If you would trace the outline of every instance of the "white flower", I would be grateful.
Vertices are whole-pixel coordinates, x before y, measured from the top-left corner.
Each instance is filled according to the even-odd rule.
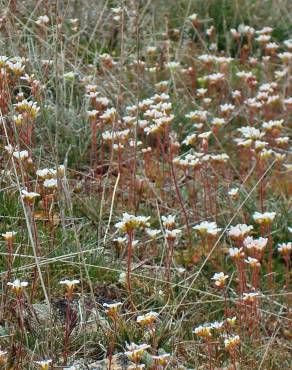
[[[10,144],[6,145],[8,146],[4,146],[4,148],[8,153],[9,154],[13,154],[13,146]]]
[[[225,284],[225,280],[228,279],[229,276],[224,274],[224,272],[219,272],[221,273],[215,273],[213,277],[212,276],[212,280],[216,281],[215,282],[215,285],[218,287],[223,287]]]
[[[75,279],[71,280],[65,279],[63,281],[62,279],[59,283],[59,284],[66,285],[68,287],[70,287],[75,286],[75,285],[80,283],[80,280]]]
[[[233,188],[228,191],[228,195],[233,199],[235,200],[236,199],[239,197],[239,188]]]
[[[229,160],[229,156],[227,154],[223,153],[222,154],[212,155],[210,157],[211,160],[216,163],[225,163]]]
[[[13,118],[14,123],[15,121],[16,126],[21,126],[23,124],[24,120],[24,118],[22,114],[17,114],[19,115],[14,115]]]
[[[276,153],[272,150],[270,148],[269,150],[265,149],[262,149],[258,154],[260,158],[265,159],[267,159],[271,157]],[[269,223],[267,218],[263,223]],[[261,223],[259,222],[258,222],[256,223]]]
[[[232,62],[233,58],[230,57],[220,56],[219,57],[215,56],[215,62],[219,64],[230,64]]]
[[[223,328],[224,323],[223,321],[221,322],[216,321],[212,323],[211,322],[211,326],[213,330],[221,331]]]
[[[247,235],[253,230],[253,225],[239,224],[235,226],[231,226],[228,231],[228,235],[229,235],[231,239],[241,239],[245,237]]]
[[[52,360],[50,359],[47,360],[37,361],[34,362],[38,365],[39,365],[39,366],[41,370],[48,370],[52,362]]]
[[[176,216],[174,215],[169,215],[165,216],[161,216],[162,222],[165,228],[169,229],[173,227],[175,224],[175,220]]]
[[[253,214],[253,218],[256,223],[261,224],[270,224],[274,219],[276,215],[276,212],[266,212],[262,213],[258,212],[256,212]]]
[[[142,315],[138,316],[136,322],[142,325],[151,325],[156,319],[159,315],[158,313],[151,311],[150,312],[144,315]]]
[[[252,144],[252,140],[250,139],[245,140],[241,139],[237,139],[237,138],[233,140],[237,143],[237,147],[238,146],[246,148],[250,148]]]
[[[268,50],[275,51],[279,48],[279,45],[277,43],[273,42],[268,42],[270,43],[266,44],[265,48]]]
[[[145,228],[150,226],[148,221],[151,217],[139,216],[135,216],[127,213],[123,213],[123,217],[121,222],[116,223],[115,226],[120,232],[129,232],[136,228],[140,227]]]
[[[91,110],[86,112],[88,117],[88,118],[93,119],[95,119],[99,113],[99,111],[95,110]]]
[[[8,60],[8,57],[6,56],[0,56],[0,67],[3,67]]]
[[[268,144],[268,142],[265,142],[260,140],[256,140],[254,143],[254,147],[256,151],[260,151],[264,149]]]
[[[288,71],[286,70],[288,69],[284,69],[282,70],[276,70],[274,73],[276,79],[281,79],[286,76]]]
[[[146,349],[150,348],[150,345],[144,344],[138,345],[134,343],[130,343],[132,344],[127,344],[127,349],[129,350],[125,352],[125,354],[129,359],[135,363],[139,362],[144,353]]]
[[[76,285],[80,283],[80,280],[74,279],[70,280],[66,279],[59,281],[59,284],[64,285],[65,285],[67,290],[68,296],[70,298],[72,297],[73,291]]]
[[[96,104],[102,108],[104,109],[105,108],[109,105],[110,102],[108,98],[104,97],[96,97],[95,100]],[[110,116],[111,114],[115,115],[116,111],[113,107],[112,109],[107,112]]]
[[[18,232],[12,231],[7,231],[6,233],[2,234],[1,234],[3,238],[7,241],[9,241],[13,240],[17,233]]]
[[[154,356],[152,356],[152,358],[154,361],[155,362],[159,365],[165,367],[167,364],[170,357],[170,354],[166,353],[163,354]]]
[[[114,303],[109,304],[107,303],[103,303],[103,307],[105,308],[106,313],[110,316],[116,316],[118,312],[119,308],[122,304],[121,302],[116,302]]]
[[[180,69],[181,67],[180,63],[175,61],[172,61],[165,63],[165,67],[171,70],[172,71],[174,71]]]
[[[157,47],[155,46],[149,46],[146,48],[146,52],[148,55],[152,55],[156,53],[157,51]]]
[[[34,22],[38,25],[45,25],[49,23],[49,17],[46,15],[42,15],[44,16],[39,16],[36,22]]]
[[[241,91],[237,90],[233,90],[231,94],[232,94],[232,98],[235,99],[240,98],[242,95]]]
[[[109,303],[111,304],[105,303],[103,303],[103,307],[107,308],[106,309],[110,308],[109,309],[118,307],[122,305],[122,303],[120,302],[117,302],[113,303]]]
[[[284,53],[279,53],[278,56],[281,60],[282,62],[287,63],[291,61],[292,59],[292,52],[282,52]]]
[[[238,31],[240,34],[247,35],[253,35],[255,33],[255,29],[247,25],[241,24],[238,27]]]
[[[235,315],[234,317],[230,318],[228,318],[226,319],[227,323],[231,326],[234,326],[236,322],[237,318]]]
[[[196,140],[197,135],[194,133],[195,134],[191,134],[186,137],[183,141],[182,143],[186,145],[194,145]]]
[[[8,282],[7,285],[10,286],[13,291],[17,294],[19,294],[24,288],[28,286],[28,282],[26,281],[21,281],[18,279],[17,279],[13,282]]]
[[[128,370],[144,370],[145,368],[145,364],[132,364],[134,365],[129,365],[128,368]]]
[[[152,125],[148,126],[150,127],[146,127],[145,126],[144,131],[147,135],[161,132],[163,128],[164,127],[160,124],[154,124]]]
[[[182,274],[186,272],[186,269],[183,267],[179,267],[175,270],[180,274]]]
[[[211,122],[213,126],[220,127],[222,127],[226,122],[224,118],[215,117]]]
[[[207,118],[208,112],[203,110],[194,110],[196,111],[192,111],[185,115],[185,117],[193,121],[206,122],[207,120]]]
[[[85,97],[89,98],[96,101],[97,98],[99,94],[99,92],[93,91],[88,91],[85,95]]]
[[[238,346],[240,343],[240,339],[239,335],[232,335],[234,336],[229,336],[224,340],[224,344],[225,348],[229,350],[234,348]]]
[[[57,174],[57,170],[55,169],[50,168],[46,168],[44,169],[40,169],[36,171],[36,175],[42,179],[51,178],[55,177]]]
[[[236,76],[242,79],[247,80],[255,77],[251,71],[238,71],[237,73],[236,71]]]
[[[117,244],[122,246],[123,245],[127,242],[128,238],[127,240],[127,237],[116,237],[118,238],[114,238],[113,241],[115,241]]]
[[[244,246],[249,249],[254,249],[260,252],[263,251],[266,246],[268,242],[268,239],[266,238],[261,237],[257,239],[252,238],[254,237],[249,236],[244,239]]]
[[[260,43],[268,43],[270,41],[271,37],[270,35],[261,35],[257,37],[256,40],[257,41]]]
[[[245,258],[245,262],[248,264],[252,267],[260,267],[260,262],[255,258],[253,258],[249,256],[246,260]]]
[[[292,243],[290,242],[286,242],[288,243],[284,243],[278,244],[278,248],[277,248],[280,254],[281,253],[283,255],[289,255],[291,253],[292,247]]]
[[[202,235],[206,235],[216,236],[222,229],[217,227],[217,226],[216,222],[212,222],[204,221],[197,225],[192,228],[197,231]]]
[[[135,248],[138,246],[139,242],[139,240],[133,240],[132,243],[132,247]]]
[[[182,232],[182,231],[178,229],[168,230],[168,228],[165,232],[166,236],[166,239],[176,239]]]
[[[235,106],[231,104],[227,104],[229,103],[221,105],[220,104],[220,109],[222,113],[228,113],[232,112],[235,108]]]
[[[46,179],[43,184],[45,188],[52,189],[56,189],[58,187],[58,183],[57,179]]]
[[[201,337],[210,337],[212,336],[211,329],[212,331],[212,326],[209,324],[203,324],[205,325],[201,325],[195,328],[193,331],[195,334]]]
[[[273,30],[273,28],[266,26],[267,27],[263,27],[261,30],[257,30],[256,33],[260,35],[271,34]]]
[[[124,129],[126,130],[118,131],[104,131],[102,134],[103,139],[106,141],[113,142],[113,141],[124,142],[126,141],[129,135],[130,130],[128,129]]]
[[[208,89],[206,88],[201,88],[197,89],[197,96],[200,97],[204,97],[208,91]]]
[[[15,158],[20,160],[24,160],[28,159],[29,155],[28,151],[26,150],[22,150],[24,151],[17,151],[13,152],[13,157],[15,157]]]
[[[11,61],[7,61],[6,64],[6,65],[13,73],[17,74],[21,74],[23,71],[25,67],[25,65],[23,65],[21,61],[15,62]]]
[[[259,293],[257,292],[251,292],[247,293],[243,293],[243,301],[248,302],[246,303],[251,303],[255,301],[259,296]]]
[[[212,131],[208,131],[204,132],[198,135],[198,138],[203,139],[207,139],[212,135]]]
[[[161,234],[161,230],[155,229],[146,228],[146,230],[145,230],[147,234],[151,239],[155,239],[158,235],[160,232]]]
[[[285,136],[286,137],[281,137],[275,138],[275,142],[279,145],[285,145],[289,143],[289,137]]]
[[[229,248],[229,254],[231,258],[238,259],[244,257],[244,253],[242,248]]]
[[[40,197],[40,194],[39,194],[35,192],[28,192],[28,191],[24,189],[20,192],[22,193],[22,198],[27,201],[30,202],[32,202],[35,198]]]
[[[215,73],[213,74],[208,75],[204,78],[209,82],[214,84],[224,80],[225,76],[224,74],[220,73]]]
[[[245,104],[251,108],[255,109],[256,110],[260,109],[263,105],[262,103],[254,98],[249,98],[245,100],[244,103]]]
[[[245,138],[253,140],[260,139],[263,135],[260,131],[260,130],[250,126],[245,126],[247,127],[242,127],[238,129]]]
[[[291,106],[292,104],[292,97],[288,97],[290,98],[284,99],[284,104],[288,106]]]
[[[214,55],[210,54],[203,54],[198,56],[198,60],[199,60],[204,63],[209,64],[213,62],[214,62],[216,57]]]
[[[194,22],[198,20],[198,14],[196,13],[191,14],[188,18],[192,21],[190,22]]]
[[[289,40],[285,40],[283,43],[288,49],[292,50],[292,39],[287,39]]]
[[[267,122],[263,122],[262,126],[265,131],[270,131],[276,128],[281,130],[283,126],[284,120],[282,119],[278,120],[271,120]]]

